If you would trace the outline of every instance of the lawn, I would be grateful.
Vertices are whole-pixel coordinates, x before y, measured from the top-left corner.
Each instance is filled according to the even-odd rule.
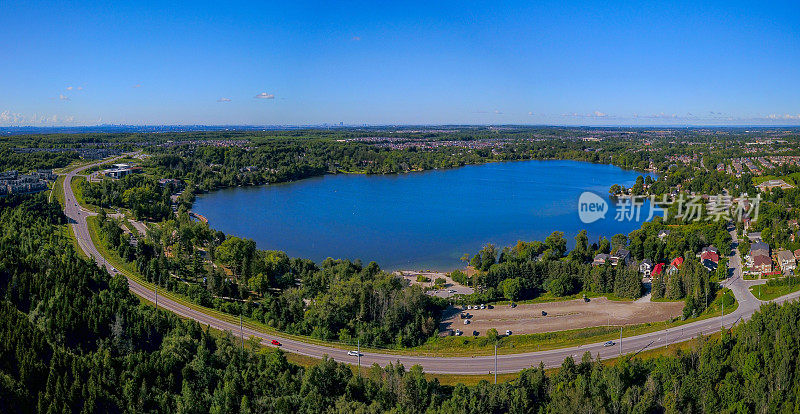
[[[765,301],[772,300],[784,295],[800,290],[800,283],[792,285],[776,286],[758,285],[750,287],[750,290],[757,299]]]

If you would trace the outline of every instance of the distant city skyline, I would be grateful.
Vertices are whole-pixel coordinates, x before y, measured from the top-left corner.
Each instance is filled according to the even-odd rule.
[[[800,2],[679,2],[644,4],[582,1],[505,2],[483,4],[468,2],[406,2],[386,5],[375,2],[298,2],[249,4],[245,2],[194,2],[181,6],[137,1],[113,4],[9,1],[0,15],[0,31],[8,41],[0,43],[0,126],[161,125],[505,125],[624,126],[800,126]]]

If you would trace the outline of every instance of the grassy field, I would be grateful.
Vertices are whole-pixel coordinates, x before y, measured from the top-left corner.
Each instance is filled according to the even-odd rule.
[[[757,299],[765,301],[772,300],[784,295],[800,290],[800,283],[796,284],[783,286],[771,286],[763,285],[751,286],[750,290]]]
[[[633,299],[616,297],[612,294],[605,294],[590,292],[581,292],[573,295],[565,296],[554,296],[551,292],[546,292],[535,298],[514,302],[518,304],[534,304],[556,302],[567,301],[571,300],[582,299],[584,295],[588,298],[595,298],[604,297],[612,301],[633,301]],[[494,305],[506,305],[511,303],[513,301],[499,301],[491,303]]]

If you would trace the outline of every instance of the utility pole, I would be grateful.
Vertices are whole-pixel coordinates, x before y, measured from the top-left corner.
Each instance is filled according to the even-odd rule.
[[[494,357],[495,361],[494,374],[494,383],[497,384],[497,344],[495,341],[495,347],[494,345],[495,350],[495,354]]]

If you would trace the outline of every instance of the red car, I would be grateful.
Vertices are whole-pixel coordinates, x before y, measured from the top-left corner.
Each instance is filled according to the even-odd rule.
[[[281,346],[281,343],[280,342],[276,340],[272,340],[271,343],[272,345],[277,346]]]

